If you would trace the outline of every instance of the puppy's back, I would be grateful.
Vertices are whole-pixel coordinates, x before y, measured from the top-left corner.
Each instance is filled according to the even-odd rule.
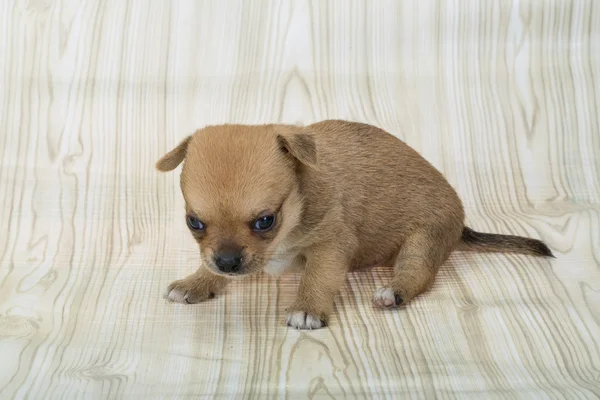
[[[379,128],[367,124],[337,120],[328,120],[305,127],[306,131],[313,133],[317,144],[319,169],[331,179],[340,185],[339,189],[348,189],[354,196],[365,196],[372,200],[378,198],[395,200],[394,207],[409,207],[423,203],[430,204],[450,202],[458,199],[456,193],[441,173],[411,147],[396,137]],[[414,209],[409,212],[414,213]]]
[[[306,180],[320,183],[308,187],[306,195],[312,197],[311,202],[328,202],[327,208],[341,207],[344,222],[353,228],[359,242],[368,248],[396,248],[413,227],[439,223],[442,219],[445,224],[453,224],[462,227],[464,216],[462,205],[456,193],[440,172],[415,151],[399,139],[381,129],[367,124],[337,120],[327,120],[306,127],[305,131],[313,134],[316,142],[319,169]]]

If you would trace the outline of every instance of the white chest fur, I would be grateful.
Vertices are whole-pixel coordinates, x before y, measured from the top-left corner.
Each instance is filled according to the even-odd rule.
[[[271,275],[278,276],[294,267],[294,262],[297,254],[288,251],[282,248],[278,248],[273,257],[268,263],[264,266],[263,271]]]

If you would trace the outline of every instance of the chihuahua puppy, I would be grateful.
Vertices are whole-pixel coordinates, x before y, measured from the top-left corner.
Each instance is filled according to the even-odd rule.
[[[393,308],[404,304],[431,287],[438,270],[454,249],[523,253],[531,255],[553,257],[549,248],[541,241],[522,237],[477,232],[465,226],[463,206],[457,194],[441,173],[410,147],[394,136],[374,126],[338,120],[328,120],[304,127],[277,124],[256,126],[236,125],[209,126],[188,137],[156,163],[159,171],[171,171],[183,162],[180,181],[186,209],[186,224],[201,249],[201,266],[194,274],[170,284],[165,297],[170,301],[192,304],[212,298],[230,279],[264,271],[276,275],[286,271],[297,270],[302,271],[296,302],[287,310],[286,324],[297,329],[315,329],[326,326],[333,309],[334,299],[344,282],[348,271],[378,265],[391,265],[394,270],[394,277],[386,286],[375,291],[372,300],[376,307]]]

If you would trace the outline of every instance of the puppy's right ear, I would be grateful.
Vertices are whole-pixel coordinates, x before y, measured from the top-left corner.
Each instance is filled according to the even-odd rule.
[[[170,171],[174,169],[183,161],[185,157],[187,152],[187,148],[192,136],[188,136],[175,148],[160,158],[156,164],[156,167],[159,171],[164,172]]]

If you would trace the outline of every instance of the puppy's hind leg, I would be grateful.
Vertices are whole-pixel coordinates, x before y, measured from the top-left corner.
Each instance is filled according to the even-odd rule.
[[[434,227],[417,231],[407,238],[396,259],[394,267],[394,276],[387,286],[376,290],[372,298],[374,305],[383,308],[396,307],[406,303],[431,287],[439,268],[446,260],[460,239],[460,231],[456,229],[458,233]]]

